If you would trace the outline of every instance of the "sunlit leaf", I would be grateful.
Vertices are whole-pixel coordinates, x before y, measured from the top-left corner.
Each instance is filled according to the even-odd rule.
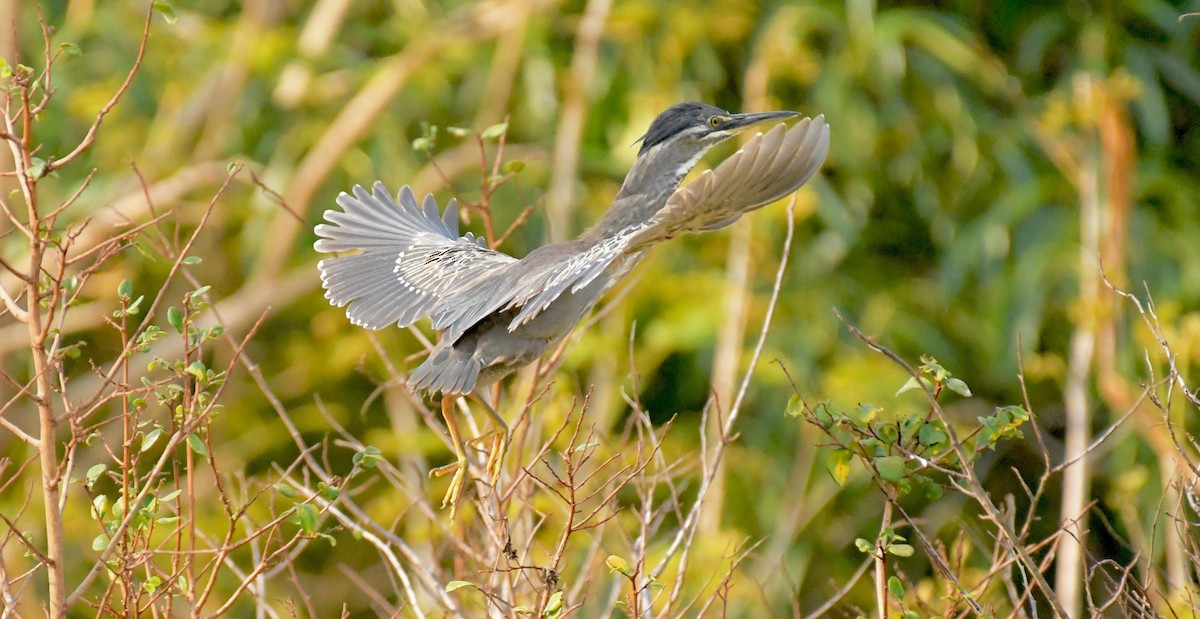
[[[972,392],[964,381],[956,378],[950,378],[946,380],[946,387],[952,391],[964,397],[972,397]]]
[[[504,122],[505,123],[499,123],[488,127],[481,132],[481,137],[485,139],[497,139],[507,131],[508,127],[508,123]]]
[[[628,577],[632,575],[632,571],[627,561],[621,557],[615,555],[611,555],[606,558],[605,564],[611,572],[616,572]]]
[[[170,306],[167,311],[167,319],[169,324],[175,329],[177,333],[183,333],[184,328],[183,323],[183,316],[181,311],[176,306]]]
[[[142,442],[140,447],[140,451],[144,452],[152,448],[156,443],[165,433],[163,429],[159,428],[154,428],[143,436]]]
[[[178,20],[173,5],[165,0],[154,0],[152,3],[153,10],[161,15],[168,24],[174,24]]]
[[[106,472],[108,467],[105,463],[99,463],[89,467],[85,477],[87,487],[90,489],[104,472]]]
[[[187,444],[192,451],[206,458],[209,456],[206,445],[199,435],[192,433],[187,436],[186,441]]]
[[[846,449],[835,449],[826,456],[826,465],[835,482],[840,485],[844,484],[850,472],[850,463],[853,455]]]
[[[910,377],[896,393],[897,396],[911,390],[920,390],[923,384],[926,388],[932,391],[933,385],[928,379],[921,377],[918,382],[918,378]]]
[[[475,583],[463,580],[455,580],[445,584],[444,590],[446,593],[450,593],[460,589],[469,587],[474,588],[478,587]]]

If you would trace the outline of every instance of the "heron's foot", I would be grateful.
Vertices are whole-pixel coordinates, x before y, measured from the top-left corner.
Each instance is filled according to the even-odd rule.
[[[490,442],[490,446],[486,449],[487,455],[485,470],[488,478],[493,486],[497,483],[502,469],[504,456],[507,452],[509,440],[508,432],[498,429],[470,441],[470,445],[484,451],[483,444]]]
[[[486,470],[493,486],[497,483],[503,466],[503,460],[508,448],[508,433],[498,430],[493,434],[491,447],[486,464]]]
[[[443,509],[449,506],[450,510],[450,518],[453,522],[456,515],[457,503],[463,487],[468,466],[465,456],[460,455],[456,461],[430,470],[429,477],[439,477],[454,473],[441,505]]]

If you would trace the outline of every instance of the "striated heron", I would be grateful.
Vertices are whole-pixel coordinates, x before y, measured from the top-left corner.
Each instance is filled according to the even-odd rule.
[[[404,327],[427,315],[442,337],[424,362],[411,374],[407,385],[416,392],[442,392],[441,407],[456,453],[456,461],[430,473],[455,473],[442,505],[450,505],[452,518],[468,464],[452,409],[456,394],[469,394],[538,359],[546,349],[567,335],[613,284],[639,262],[650,247],[677,235],[715,230],[729,225],[743,215],[798,190],[821,166],[829,149],[829,130],[822,116],[803,119],[790,128],[782,123],[753,139],[721,164],[680,189],[680,182],[709,148],[754,125],[798,116],[792,111],[734,114],[703,103],[680,103],[659,114],[641,139],[639,154],[611,206],[598,223],[573,240],[542,246],[519,259],[487,247],[483,240],[469,232],[460,236],[456,201],[451,200],[442,214],[432,194],[419,201],[406,185],[394,200],[383,184],[377,181],[370,192],[359,185],[336,199],[343,211],[326,210],[324,223],[316,226],[316,251],[342,254],[318,263],[327,300],[345,310],[352,323],[376,330],[395,324]],[[498,427],[485,469],[495,484],[508,439],[508,426],[487,402],[477,397]]]

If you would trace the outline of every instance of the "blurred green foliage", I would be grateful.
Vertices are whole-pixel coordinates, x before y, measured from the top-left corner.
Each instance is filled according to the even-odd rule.
[[[833,307],[910,360],[929,353],[970,383],[974,398],[949,407],[950,414],[973,421],[979,409],[1023,401],[1016,360],[1022,355],[1033,417],[1057,444],[1069,334],[1092,309],[1079,306],[1079,190],[1053,154],[1060,146],[1089,157],[1099,147],[1078,80],[1092,75],[1126,112],[1133,132],[1131,210],[1123,224],[1124,263],[1106,266],[1137,291],[1145,281],[1185,371],[1200,352],[1200,19],[1178,19],[1197,3],[1140,0],[1104,3],[792,1],[757,2],[615,2],[599,38],[594,75],[585,85],[578,177],[567,221],[576,233],[604,211],[636,153],[631,146],[657,112],[680,100],[704,100],[736,111],[754,105],[826,114],[834,145],[821,175],[798,197],[796,240],[773,325],[727,465],[740,481],[723,494],[721,535],[698,541],[698,556],[718,560],[732,540],[768,540],[762,560],[743,568],[760,577],[785,567],[789,578],[734,587],[731,615],[755,617],[763,604],[785,614],[794,595],[808,609],[830,596],[861,562],[854,540],[877,537],[879,496],[858,468],[839,486],[825,471],[818,434],[783,414],[792,391],[778,358],[803,393],[846,410],[892,399],[905,374],[845,334]],[[450,196],[423,151],[411,147],[427,125],[485,128],[507,118],[509,158],[526,166],[490,200],[500,230],[533,204],[531,220],[503,248],[519,257],[549,238],[544,200],[586,2],[421,3],[415,0],[297,3],[254,1],[179,3],[174,21],[156,20],[142,69],[83,160],[41,185],[46,202],[68,197],[93,168],[97,176],[76,214],[98,214],[140,187],[130,162],[150,184],[187,172],[209,175],[159,206],[183,233],[196,225],[230,161],[243,161],[285,204],[250,182],[237,184],[223,196],[193,253],[205,260],[192,268],[241,335],[269,307],[269,315],[247,348],[305,436],[316,441],[330,431],[313,397],[352,434],[391,457],[415,452],[441,463],[448,453],[427,429],[397,434],[376,391],[390,377],[367,335],[320,297],[311,229],[339,191],[376,180]],[[635,390],[657,421],[680,415],[663,452],[680,458],[694,450],[723,312],[728,233],[672,241],[657,251],[616,306],[568,350],[549,409],[564,415],[572,396],[594,387],[593,413],[605,432],[619,428],[628,410],[619,394]],[[141,4],[74,0],[39,4],[55,45],[71,43],[81,52],[56,65],[57,96],[36,129],[47,157],[73,149],[132,63],[144,14]],[[1094,498],[1114,529],[1097,531],[1097,553],[1129,556],[1121,538],[1154,520],[1157,458],[1136,431],[1114,437],[1108,457],[1097,463]],[[295,457],[295,448],[260,392],[243,373],[233,372],[210,440],[234,473],[255,477]],[[755,331],[765,309],[788,215],[779,204],[738,223],[751,229],[748,322]],[[160,282],[170,263],[131,248],[84,296],[98,316],[116,309],[116,281],[131,279],[141,291]],[[470,140],[442,132],[431,150],[460,196],[477,198],[481,174]],[[336,547],[312,546],[300,563],[299,583],[327,582],[337,562],[366,571],[379,560],[341,532]],[[1032,472],[1039,460],[1028,442],[1001,443],[981,475],[994,493],[1022,495],[1012,469]],[[1145,379],[1144,350],[1154,342],[1126,315],[1118,319],[1118,368],[1132,384]],[[34,7],[19,4],[16,49],[22,62],[36,64],[43,52]],[[97,360],[118,350],[109,331],[82,321],[73,334]],[[408,332],[389,330],[375,335],[400,366],[421,347]],[[905,504],[937,528],[960,522],[954,510],[906,496]],[[402,500],[379,489],[361,500],[381,523],[404,509]],[[356,116],[370,119],[341,150],[330,128]],[[350,107],[370,88],[397,89],[375,111]],[[31,456],[29,448],[0,434],[0,454],[20,463]],[[86,542],[96,536],[88,521],[67,521],[68,533]],[[338,608],[348,590],[336,587],[317,603],[323,611]],[[14,514],[25,499],[23,490],[0,498],[0,511]],[[865,584],[846,603],[870,609],[871,592]],[[1097,430],[1118,415],[1097,398]],[[1163,542],[1146,528],[1146,552],[1158,556]],[[3,364],[18,375],[23,361],[9,349]],[[1113,502],[1127,499],[1142,518],[1132,519]],[[1048,522],[1057,519],[1056,504],[1042,504]],[[913,558],[910,576],[920,580],[924,568]]]

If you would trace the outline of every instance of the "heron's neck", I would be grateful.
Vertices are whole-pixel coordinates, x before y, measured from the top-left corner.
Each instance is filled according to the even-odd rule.
[[[696,164],[707,149],[678,153],[657,150],[662,146],[657,146],[639,156],[626,176],[623,184],[609,209],[598,223],[586,231],[581,238],[596,242],[603,240],[620,230],[646,222],[665,205],[667,200],[678,188],[683,178]]]

